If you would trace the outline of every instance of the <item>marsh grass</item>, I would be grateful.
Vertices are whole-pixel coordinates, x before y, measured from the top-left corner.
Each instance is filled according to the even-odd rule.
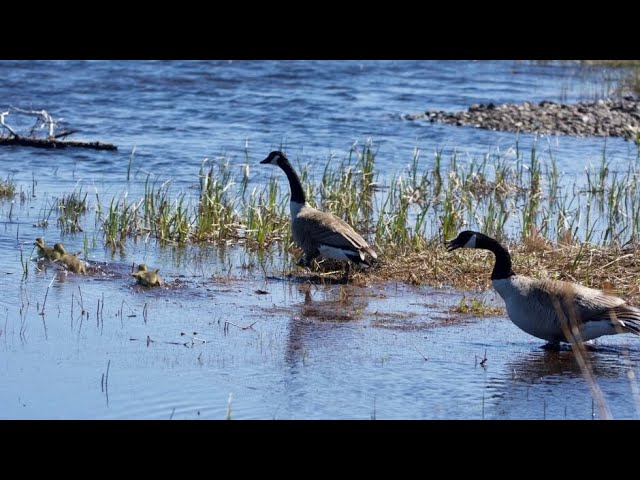
[[[591,68],[606,68],[614,72],[620,70],[618,90],[623,92],[626,90],[640,96],[640,60],[579,60],[581,65]]]
[[[80,224],[80,217],[86,212],[88,207],[87,198],[87,193],[83,193],[81,187],[76,191],[75,189],[70,195],[65,195],[60,199],[57,200],[57,208],[59,212],[57,223],[63,233],[70,233],[81,232],[83,230]]]
[[[504,309],[490,305],[481,299],[476,297],[469,298],[465,296],[463,296],[458,304],[450,308],[450,313],[469,314],[476,316],[488,316],[504,314]]]
[[[0,199],[7,198],[12,198],[15,194],[16,190],[16,186],[14,181],[12,177],[8,177],[5,179],[0,179]]]
[[[344,158],[330,157],[322,167],[312,170],[305,164],[296,166],[311,204],[344,218],[371,243],[381,256],[372,269],[356,272],[354,279],[399,279],[414,284],[448,284],[463,288],[487,287],[493,258],[485,256],[446,254],[442,241],[455,237],[462,228],[480,230],[511,246],[515,268],[540,277],[563,278],[595,286],[608,282],[624,293],[636,295],[639,287],[629,274],[638,270],[631,254],[640,239],[640,194],[638,187],[640,160],[631,161],[623,171],[614,170],[605,147],[596,165],[588,165],[582,175],[565,176],[552,153],[543,158],[536,145],[526,152],[517,145],[506,152],[490,152],[479,158],[461,158],[455,151],[446,159],[441,151],[434,152],[432,161],[424,160],[425,154],[416,147],[403,170],[382,179],[375,169],[378,152],[371,141],[353,145]],[[291,238],[288,183],[282,172],[265,170],[266,183],[252,187],[250,177],[249,155],[247,151],[241,164],[233,164],[227,157],[202,161],[193,192],[172,191],[172,182],[146,176],[143,197],[132,199],[125,193],[111,199],[106,207],[96,191],[96,217],[107,244],[114,248],[124,248],[127,238],[157,239],[161,244],[180,245],[205,242],[222,245],[241,244],[258,255],[258,260],[280,255],[289,263],[300,255]],[[80,190],[64,197],[59,206],[65,215],[59,226],[66,232],[79,225],[79,217],[86,211],[87,195]],[[335,269],[332,262],[319,262],[319,270]],[[52,212],[43,212],[41,223],[46,225]]]

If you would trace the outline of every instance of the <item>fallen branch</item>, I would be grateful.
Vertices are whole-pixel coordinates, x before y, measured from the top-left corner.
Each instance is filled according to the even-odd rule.
[[[18,137],[18,134],[9,126],[5,123],[5,116],[9,115],[9,111],[5,112],[0,112],[0,125],[7,129],[10,133],[16,137]]]
[[[6,145],[29,146],[39,148],[59,148],[74,147],[89,148],[97,150],[106,150],[113,151],[117,150],[117,146],[112,144],[97,142],[67,141],[58,140],[54,138],[48,139],[38,139],[15,136],[13,137],[0,138],[0,145]],[[2,124],[4,126],[8,128],[6,125]]]
[[[27,110],[12,106],[5,112],[0,112],[0,126],[8,131],[10,135],[0,136],[0,145],[29,146],[39,148],[59,148],[74,147],[89,148],[99,150],[117,150],[116,146],[112,144],[98,142],[66,141],[58,140],[78,132],[78,129],[65,129],[56,133],[59,123],[62,119],[55,120],[46,110]],[[12,111],[18,114],[36,117],[36,121],[31,130],[27,135],[21,135],[13,128],[6,123],[6,118]],[[47,133],[45,138],[37,138],[36,133],[43,128],[47,128]]]

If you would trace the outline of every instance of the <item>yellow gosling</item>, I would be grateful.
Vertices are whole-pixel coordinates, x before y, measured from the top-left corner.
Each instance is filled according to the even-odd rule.
[[[40,256],[50,260],[54,260],[59,259],[60,255],[54,248],[46,246],[45,242],[43,238],[37,237],[34,244],[37,248]]]
[[[69,270],[75,273],[86,273],[87,271],[85,263],[83,262],[75,255],[67,253],[63,245],[57,242],[54,246],[54,251],[60,256],[55,260],[57,261],[65,266]]]
[[[159,275],[159,268],[153,271],[149,271],[146,266],[146,264],[139,264],[137,272],[131,273],[131,276],[135,277],[138,283],[142,285],[150,287],[155,286],[161,286],[162,281]]]

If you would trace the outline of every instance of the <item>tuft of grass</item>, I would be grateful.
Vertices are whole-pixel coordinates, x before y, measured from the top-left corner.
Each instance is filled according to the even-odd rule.
[[[5,179],[0,179],[0,199],[5,198],[11,198],[15,195],[16,187],[15,183],[12,177],[8,177]]]
[[[451,307],[450,311],[453,313],[466,314],[471,314],[477,316],[490,316],[499,315],[504,313],[504,309],[489,305],[482,300],[476,297],[470,298],[463,296],[458,305]]]
[[[130,155],[128,164],[127,169],[127,182],[131,181],[130,180],[130,175],[136,150],[136,146],[134,144],[134,147],[133,147]]]
[[[63,233],[69,233],[82,232],[83,230],[80,224],[80,217],[86,212],[88,207],[87,198],[87,193],[82,194],[82,187],[77,191],[74,190],[70,195],[64,195],[61,199],[57,200],[57,207],[59,211],[59,216],[57,220],[57,223]]]

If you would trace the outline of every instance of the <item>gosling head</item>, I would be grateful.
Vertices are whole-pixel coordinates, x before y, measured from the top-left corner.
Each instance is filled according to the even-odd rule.
[[[55,251],[61,254],[66,254],[66,251],[64,247],[61,243],[56,243],[53,248],[54,250]]]

